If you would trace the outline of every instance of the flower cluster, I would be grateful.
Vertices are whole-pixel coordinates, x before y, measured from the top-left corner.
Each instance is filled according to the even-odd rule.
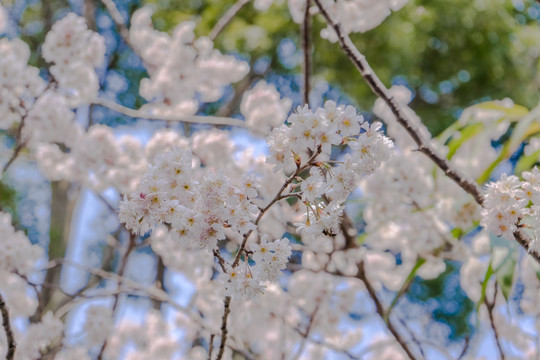
[[[275,165],[275,169],[289,171],[306,163],[308,158],[315,154],[317,155],[307,177],[300,180],[298,195],[307,207],[307,221],[297,229],[303,235],[313,235],[328,230],[334,234],[342,212],[341,205],[356,188],[360,179],[364,176],[370,174],[389,158],[393,145],[391,141],[379,131],[381,123],[366,123],[353,106],[337,106],[335,102],[329,100],[323,107],[314,112],[306,106],[298,108],[288,119],[288,123],[274,129],[268,140],[270,151],[268,162]],[[348,146],[351,150],[339,161],[330,161],[332,145]],[[338,166],[330,166],[334,162]]]
[[[99,82],[94,68],[100,66],[104,59],[105,51],[105,41],[102,36],[88,29],[84,18],[80,17],[73,13],[70,13],[62,19],[54,24],[51,30],[47,35],[42,48],[43,56],[46,61],[54,63],[50,70],[61,88],[65,93],[73,107],[92,101],[98,93],[99,87]]]
[[[510,239],[514,239],[513,233],[521,226],[529,228],[533,233],[533,240],[528,250],[538,249],[540,245],[540,171],[535,167],[529,172],[524,172],[522,175],[524,180],[520,181],[518,177],[513,175],[508,176],[505,174],[496,182],[488,185],[484,206],[482,213],[482,225],[497,236],[501,236]]]
[[[240,80],[246,75],[249,70],[247,63],[238,60],[232,56],[222,54],[217,50],[213,49],[213,43],[208,37],[202,37],[196,40],[194,34],[195,22],[189,21],[181,23],[175,28],[172,36],[154,29],[151,20],[152,10],[147,6],[136,11],[132,18],[130,32],[130,42],[144,61],[150,77],[141,81],[140,90],[141,96],[153,103],[145,105],[145,109],[151,109],[154,113],[165,114],[172,113],[190,115],[195,113],[198,109],[197,93],[205,102],[218,100],[222,95],[224,86]]]
[[[45,83],[39,75],[39,71],[36,67],[26,66],[30,56],[30,50],[27,44],[19,39],[8,40],[6,37],[0,40],[0,112],[2,115],[0,118],[0,129],[7,129],[15,123],[19,123],[28,110],[34,102],[36,97],[45,89]]]
[[[230,296],[233,295],[248,299],[262,293],[265,286],[261,283],[278,281],[277,280],[281,272],[286,266],[291,253],[291,249],[288,239],[284,238],[270,241],[268,236],[262,236],[259,244],[251,244],[251,256],[255,263],[253,266],[247,262],[243,262],[243,266],[234,267],[226,265],[226,273],[222,275],[222,279],[225,284],[225,294]]]
[[[217,174],[209,173],[202,177],[200,182],[195,180],[194,162],[196,158],[188,151],[177,148],[172,151],[156,156],[150,169],[146,172],[138,186],[136,191],[123,201],[120,208],[120,218],[132,232],[141,234],[146,233],[159,223],[166,223],[171,225],[178,240],[183,241],[194,241],[202,247],[212,250],[216,247],[217,241],[224,239],[226,229],[242,235],[254,229],[253,218],[258,208],[246,197],[247,190],[237,188],[231,185],[227,177]]]
[[[392,11],[397,11],[406,4],[408,0],[321,0],[322,5],[330,13],[332,18],[341,25],[343,30],[347,33],[365,32],[372,29],[381,24],[384,19],[390,15]],[[288,0],[289,8],[293,19],[296,23],[301,24],[304,16],[307,0]],[[325,38],[333,42],[337,42],[337,36],[332,28],[329,26],[321,31],[321,37]]]
[[[36,298],[32,296],[28,296],[28,291],[27,282],[23,279],[32,275],[39,260],[43,258],[43,249],[38,245],[33,245],[25,234],[21,231],[15,231],[11,223],[11,215],[0,211],[0,246],[2,250],[0,253],[0,290],[3,294],[13,316],[29,316],[34,313],[38,305]]]
[[[244,94],[240,107],[241,113],[245,116],[247,124],[253,132],[263,135],[268,135],[273,128],[282,124],[285,120],[292,103],[290,99],[286,98],[280,99],[280,95],[273,85],[269,84],[264,81],[259,81],[253,88]]]
[[[0,254],[0,271],[15,272],[22,275],[29,275],[33,269],[36,263],[42,256],[43,251],[41,247],[37,245],[32,245],[24,233],[20,231],[16,231],[11,224],[11,217],[8,213],[0,212],[0,234],[1,232],[0,242],[2,250]]]

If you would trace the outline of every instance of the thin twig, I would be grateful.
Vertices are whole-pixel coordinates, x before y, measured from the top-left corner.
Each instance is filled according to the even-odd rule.
[[[215,335],[213,334],[211,334],[209,343],[208,358],[210,360],[212,360],[213,344],[214,339]]]
[[[26,144],[22,141],[22,130],[24,126],[26,117],[26,116],[27,115],[23,116],[19,125],[17,128],[15,139],[16,139],[16,144],[17,144],[14,151],[12,155],[8,161],[4,166],[2,170],[2,174],[4,174],[9,168],[16,159]]]
[[[309,95],[311,88],[310,84],[311,76],[311,16],[310,14],[311,0],[306,0],[306,6],[302,28],[302,43],[304,60],[303,64],[304,82],[302,92],[303,90],[303,103],[309,105]]]
[[[341,48],[359,71],[372,90],[374,94],[383,100],[391,110],[397,121],[408,133],[417,145],[419,151],[423,153],[433,161],[447,176],[458,184],[461,188],[472,196],[478,204],[483,206],[484,200],[483,192],[481,188],[478,184],[452,165],[444,156],[440,155],[427,139],[423,138],[419,130],[418,126],[413,123],[402,106],[395,100],[386,87],[374,72],[364,56],[359,51],[353,43],[350,38],[342,29],[341,25],[334,20],[326,10],[320,0],[314,0],[320,11],[337,35]],[[514,234],[517,242],[522,246],[540,263],[540,253],[533,251],[529,251],[530,244],[530,240],[518,230]]]
[[[254,223],[255,226],[257,226],[263,215],[277,202],[282,199],[282,194],[287,188],[296,178],[301,172],[310,167],[314,165],[314,161],[321,152],[322,148],[319,146],[317,150],[309,159],[303,166],[299,166],[295,172],[285,181],[278,192],[270,203],[265,206],[259,213]],[[253,230],[251,230],[244,235],[243,241],[232,265],[233,268],[238,265],[242,254],[245,248],[247,241]]]
[[[375,290],[368,279],[365,272],[363,260],[358,266],[358,272],[356,277],[361,280],[364,284],[371,298],[375,304],[376,311],[384,320],[385,316],[385,311],[381,302],[377,295]],[[410,359],[414,360],[416,358],[411,351],[405,340],[401,336],[394,326],[389,317],[386,323],[388,329],[395,339],[406,353]]]
[[[129,241],[126,248],[121,260],[120,267],[118,271],[118,275],[123,278],[125,270],[129,256],[136,246],[135,242],[136,236],[130,233],[129,236]],[[112,308],[112,313],[114,314],[118,306],[120,297],[118,293],[114,295],[114,300]],[[99,360],[101,360],[108,343],[106,339],[103,343],[97,358]],[[117,284],[117,290],[120,290],[122,286],[122,281],[119,280]]]
[[[221,17],[213,28],[210,32],[208,36],[213,42],[217,37],[225,28],[230,22],[238,13],[242,8],[250,2],[250,0],[239,0],[229,8],[225,14]]]
[[[466,335],[465,339],[465,343],[463,348],[458,358],[458,360],[459,360],[463,359],[469,348],[470,344],[470,336],[468,335]]]
[[[215,249],[213,250],[213,254],[218,260],[218,262],[223,272],[226,273],[226,268],[225,263],[226,263],[222,256],[221,255],[219,251],[220,250]]]
[[[406,130],[418,146],[418,150],[430,158],[446,175],[457,183],[460,187],[473,196],[478,203],[482,206],[484,199],[481,188],[475,181],[469,178],[459,170],[454,168],[446,158],[438,153],[428,140],[423,138],[418,127],[411,120],[400,104],[395,100],[386,87],[374,72],[364,56],[359,51],[353,43],[350,38],[342,29],[341,25],[335,21],[321,3],[321,0],[314,0],[320,11],[337,35],[341,48],[357,68],[375,94],[385,102],[392,112],[398,121]]]
[[[6,335],[7,343],[8,347],[5,360],[10,360],[14,359],[14,356],[16,348],[16,344],[13,332],[11,326],[9,318],[9,310],[0,292],[0,310],[2,317],[2,324]]]
[[[204,124],[223,125],[244,127],[247,125],[244,121],[228,117],[208,116],[186,115],[162,114],[153,114],[149,112],[140,110],[132,109],[103,98],[96,98],[93,102],[93,104],[99,105],[133,118],[140,118],[152,120],[157,120],[183,122]]]
[[[134,49],[130,42],[129,37],[129,30],[126,25],[124,20],[114,1],[110,0],[100,0],[106,8],[118,29],[118,31],[124,42],[134,50]]]
[[[317,150],[304,165],[298,167],[294,173],[287,179],[273,199],[262,209],[260,211],[254,223],[256,227],[264,214],[277,202],[282,198],[282,194],[301,172],[314,165],[315,160],[322,150],[320,145]],[[231,296],[226,296],[224,303],[224,313],[222,319],[222,324],[221,328],[222,332],[220,347],[220,350],[218,354],[217,360],[221,359],[223,355],[223,351],[227,338],[227,321],[230,310],[230,306]],[[249,230],[244,236],[243,241],[237,253],[232,266],[234,268],[239,265],[242,254],[244,253],[247,241],[254,230]]]
[[[315,318],[320,308],[320,304],[323,298],[319,298],[321,299],[316,303],[316,306],[313,312],[310,317],[309,322],[305,331],[303,332],[298,331],[300,332],[298,333],[302,336],[302,340],[298,349],[295,356],[293,356],[293,359],[299,359],[304,349],[311,332]]]
[[[493,300],[492,302],[488,302],[487,297],[484,297],[484,302],[486,306],[488,312],[490,323],[494,333],[494,336],[497,346],[501,360],[505,360],[505,356],[501,346],[500,339],[494,319],[493,312],[495,305],[498,289],[497,283],[496,285],[495,283],[495,288]]]
[[[221,340],[218,354],[216,359],[221,360],[223,356],[227,337],[228,333],[227,324],[228,317],[230,312],[230,306],[231,298],[230,296],[226,296],[224,302],[224,310],[222,318],[221,333]]]

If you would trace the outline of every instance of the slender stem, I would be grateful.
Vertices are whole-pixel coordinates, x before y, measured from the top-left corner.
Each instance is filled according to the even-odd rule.
[[[214,334],[211,334],[209,344],[208,356],[208,360],[212,360],[213,345],[213,341],[215,336]]]
[[[310,167],[313,166],[315,160],[322,150],[320,145],[317,150],[303,166],[299,166],[296,170],[284,183],[276,195],[259,213],[254,223],[257,226],[263,215],[278,201],[283,198],[282,194],[301,172]],[[222,319],[222,324],[221,328],[222,332],[220,348],[217,358],[219,360],[222,358],[227,338],[227,321],[230,310],[230,305],[231,297],[227,296],[224,301],[224,313]],[[233,268],[239,265],[242,254],[244,253],[247,241],[253,231],[251,230],[244,235],[243,241],[239,249],[232,265]],[[215,251],[213,255],[217,255]]]
[[[223,356],[226,341],[228,333],[227,324],[227,320],[230,312],[230,308],[231,296],[226,296],[224,302],[224,312],[222,317],[221,334],[221,340],[218,354],[216,359],[221,360]]]
[[[303,338],[301,342],[300,346],[293,359],[299,359],[303,352],[310,335],[310,333],[312,329],[315,318],[320,308],[320,301],[321,303],[320,299],[317,303],[315,308],[313,312],[310,317],[309,322],[305,331],[304,333],[300,332],[300,333]]]
[[[263,215],[277,202],[282,199],[282,194],[287,188],[296,178],[301,172],[313,165],[316,158],[321,152],[321,147],[319,146],[317,150],[309,159],[303,166],[299,166],[295,172],[285,181],[278,192],[270,203],[261,210],[254,223],[256,227],[257,226]],[[244,238],[232,265],[233,268],[238,265],[242,254],[245,248],[247,241],[253,230],[251,230],[243,236]]]
[[[309,12],[311,5],[311,0],[307,0],[306,7],[304,15],[304,19],[302,27],[302,43],[304,59],[303,66],[304,77],[303,92],[303,103],[309,105],[309,95],[311,87],[310,85],[311,75],[311,16]]]
[[[136,236],[130,233],[129,238],[129,242],[125,251],[122,257],[119,270],[118,269],[119,280],[117,284],[117,291],[119,291],[123,285],[121,279],[123,278],[125,270],[130,253],[134,250],[136,246],[135,242]],[[112,309],[113,315],[116,310],[118,306],[119,302],[119,293],[114,295],[114,300]],[[108,343],[106,339],[101,348],[97,358],[99,360],[101,360]]]
[[[4,166],[2,170],[2,174],[4,174],[9,168],[16,159],[20,153],[20,151],[24,148],[25,144],[22,140],[22,130],[24,126],[26,116],[27,115],[23,116],[19,125],[16,132],[16,144],[17,144],[14,151],[12,155],[8,161]]]
[[[494,336],[497,346],[501,360],[505,360],[505,356],[501,346],[500,339],[494,319],[493,312],[495,305],[498,289],[497,283],[496,285],[495,283],[495,288],[494,297],[492,302],[488,302],[487,297],[484,297],[484,302],[485,304],[487,309],[490,322],[492,328],[494,333]]]
[[[0,292],[0,310],[2,317],[2,323],[4,330],[6,334],[8,348],[5,360],[13,360],[16,348],[16,344],[13,332],[11,326],[9,318],[9,311],[3,297]]]
[[[110,109],[114,111],[133,118],[142,118],[152,120],[159,120],[181,122],[197,123],[219,125],[225,125],[242,127],[246,126],[244,121],[228,117],[208,116],[186,115],[164,114],[154,114],[144,111],[129,108],[108,100],[101,98],[96,98],[93,103]]]
[[[230,22],[238,13],[242,8],[250,2],[250,0],[238,0],[235,4],[230,7],[227,11],[218,21],[214,27],[211,31],[208,37],[213,41],[214,41],[217,37],[225,28]]]
[[[357,277],[363,282],[371,298],[375,302],[376,312],[384,319],[385,317],[385,311],[383,307],[382,303],[378,297],[375,290],[367,278],[364,267],[364,263],[360,262],[358,269]],[[394,326],[389,317],[386,323],[388,329],[398,343],[408,356],[412,360],[416,359],[406,342],[401,336]]]
[[[126,25],[124,20],[114,1],[110,0],[100,0],[106,8],[117,27],[120,35],[124,41],[129,46],[133,49],[133,45],[132,47],[129,40],[129,30]]]

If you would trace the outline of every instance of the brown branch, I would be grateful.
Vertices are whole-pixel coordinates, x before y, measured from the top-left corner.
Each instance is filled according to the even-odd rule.
[[[314,161],[323,149],[319,146],[317,150],[309,159],[303,166],[299,166],[293,174],[287,179],[273,199],[267,206],[260,211],[254,223],[256,227],[257,226],[263,215],[277,202],[282,199],[282,194],[287,188],[296,178],[301,172],[310,167],[314,165]],[[243,241],[232,265],[233,268],[238,265],[242,254],[245,248],[247,241],[253,230],[249,230],[244,236]]]
[[[102,3],[106,8],[110,15],[118,30],[119,34],[126,44],[129,46],[137,53],[134,48],[131,44],[129,38],[129,30],[126,25],[124,20],[114,1],[110,0],[101,0]]]
[[[299,331],[299,333],[303,338],[301,342],[300,346],[296,354],[293,358],[295,359],[299,359],[304,349],[311,332],[315,318],[320,308],[320,304],[322,300],[322,297],[317,303],[315,308],[313,312],[310,317],[309,322],[305,331],[303,332]]]
[[[244,6],[248,4],[251,0],[239,0],[229,8],[225,14],[221,17],[213,28],[210,32],[208,36],[213,42],[217,37],[225,28],[232,20]]]
[[[505,360],[505,356],[501,346],[500,339],[494,319],[493,314],[493,310],[495,306],[496,299],[498,290],[498,288],[497,284],[495,284],[495,288],[493,300],[492,302],[488,302],[487,297],[484,297],[484,302],[486,306],[488,313],[491,326],[493,330],[495,339],[500,356],[501,360]]]
[[[221,340],[218,354],[216,359],[221,360],[223,356],[225,347],[225,345],[228,333],[227,324],[227,320],[230,312],[230,308],[231,296],[226,296],[224,302],[224,312],[222,317],[221,334]]]
[[[527,238],[527,237],[519,227],[518,228],[513,234],[515,238],[515,240],[534,258],[539,264],[540,262],[540,254],[535,248],[531,246],[531,240]]]
[[[130,233],[129,236],[129,242],[121,260],[120,266],[118,271],[118,275],[120,278],[117,284],[117,291],[121,290],[122,285],[122,281],[121,279],[124,275],[125,270],[130,253],[136,248],[135,240],[136,236]],[[113,315],[118,307],[119,301],[119,293],[114,295],[114,300],[112,310]],[[97,358],[99,360],[101,360],[108,343],[106,339],[101,348]]]
[[[458,360],[459,360],[463,359],[469,348],[470,344],[470,336],[468,335],[466,335],[465,339],[465,343],[463,349],[460,354],[458,358]]]
[[[311,16],[309,11],[311,4],[311,0],[307,0],[306,5],[304,16],[304,20],[302,26],[302,43],[304,59],[303,66],[304,77],[303,92],[303,103],[309,105],[309,95],[311,88],[310,84],[311,68]]]
[[[277,202],[282,199],[282,194],[301,172],[314,165],[314,161],[323,149],[319,146],[317,150],[304,165],[298,166],[296,170],[284,183],[273,199],[262,209],[260,211],[254,223],[256,227],[264,214]],[[227,329],[227,320],[230,309],[231,296],[226,296],[224,303],[224,313],[222,319],[222,328],[221,326],[222,333],[219,353],[217,359],[220,360],[223,355],[223,350],[224,350],[228,332]],[[249,230],[244,236],[243,241],[239,249],[232,265],[233,268],[239,265],[242,254],[244,253],[248,239],[254,230]],[[213,255],[217,255],[215,251]]]
[[[211,334],[209,343],[208,358],[210,360],[212,360],[213,345],[213,341],[215,336],[214,334]]]
[[[373,91],[373,93],[383,100],[391,110],[397,121],[407,132],[418,146],[418,151],[422,152],[436,164],[448,177],[454,181],[465,191],[471,195],[479,205],[483,206],[484,198],[483,192],[480,186],[473,180],[457,169],[443,156],[439,154],[429,141],[422,136],[418,127],[409,117],[400,104],[399,105],[382,82],[374,72],[364,56],[359,51],[353,43],[350,38],[342,29],[341,25],[334,20],[322,5],[321,0],[314,0],[323,16],[334,30],[338,38],[339,44],[344,52],[355,66]],[[540,253],[529,251],[530,245],[530,241],[519,230],[514,233],[517,242],[522,246],[540,263]]]
[[[375,304],[376,311],[381,318],[385,319],[385,311],[381,302],[377,295],[375,290],[367,278],[364,267],[364,263],[360,262],[358,266],[358,272],[356,277],[361,280],[364,284],[371,298]],[[388,317],[386,324],[388,329],[398,343],[408,356],[412,360],[416,359],[406,342],[401,336],[394,326],[390,319]]]
[[[23,116],[19,125],[17,129],[15,138],[16,140],[16,144],[17,144],[14,151],[12,155],[8,161],[4,166],[2,170],[2,174],[4,174],[9,168],[16,159],[26,144],[22,141],[22,130],[24,126],[26,116],[27,115]]]
[[[334,20],[323,6],[320,0],[314,0],[322,14],[333,29],[337,35],[341,48],[359,71],[374,93],[385,102],[392,112],[400,125],[402,125],[418,146],[418,150],[430,158],[446,175],[457,183],[460,187],[473,196],[477,203],[483,204],[484,198],[480,186],[474,181],[457,169],[453,168],[449,161],[443,156],[438,153],[428,140],[423,138],[417,125],[414,124],[401,106],[393,97],[382,82],[374,72],[364,56],[359,51],[353,43],[350,38],[342,29],[341,25]]]
[[[5,360],[10,360],[14,359],[14,355],[16,350],[16,344],[13,332],[11,326],[9,318],[9,311],[3,297],[0,292],[0,310],[2,317],[2,325],[6,334],[7,343],[8,347]]]

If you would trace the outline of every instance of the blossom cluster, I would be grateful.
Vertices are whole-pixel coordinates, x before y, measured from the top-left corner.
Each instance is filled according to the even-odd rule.
[[[285,120],[292,103],[290,99],[286,98],[280,99],[280,95],[273,85],[269,84],[264,81],[259,81],[253,88],[247,91],[244,95],[239,109],[246,119],[248,127],[255,133],[263,135],[268,135],[273,128],[282,124]]]
[[[30,55],[30,50],[27,44],[19,39],[8,40],[6,37],[0,40],[0,112],[2,115],[0,118],[0,129],[8,129],[15,123],[19,123],[33,104],[36,98],[42,93],[46,86],[45,82],[39,75],[39,69],[27,65]]]
[[[199,95],[204,102],[216,101],[222,96],[224,87],[243,78],[249,72],[249,67],[246,62],[241,61],[230,55],[224,55],[214,49],[212,41],[206,37],[195,38],[194,32],[195,22],[187,21],[179,24],[174,30],[172,36],[154,29],[151,18],[152,10],[148,7],[143,7],[134,13],[131,21],[130,36],[130,42],[144,62],[150,77],[142,80],[140,86],[140,93],[142,97],[150,101],[144,108],[158,114],[166,114],[170,113],[188,115],[196,114],[199,104],[195,95]]]
[[[11,214],[0,212],[0,245],[2,249],[0,253],[0,290],[5,294],[7,303],[15,314],[20,315],[30,315],[36,310],[37,304],[34,298],[26,296],[26,283],[22,277],[26,277],[32,275],[37,263],[43,256],[43,250],[40,246],[31,244],[27,236],[21,231],[15,231],[11,223]]]
[[[55,64],[49,69],[72,107],[87,103],[95,99],[99,89],[99,81],[94,68],[100,66],[104,60],[105,50],[105,41],[102,36],[88,29],[84,18],[73,13],[69,14],[55,23],[47,35],[42,48],[44,60]]]
[[[298,233],[306,236],[320,234],[326,230],[335,234],[343,208],[342,204],[357,187],[359,181],[363,176],[373,173],[383,161],[389,159],[394,144],[380,132],[381,123],[366,123],[353,106],[337,106],[335,102],[329,100],[323,107],[313,112],[306,106],[300,108],[287,119],[288,123],[274,129],[268,140],[270,147],[270,153],[267,161],[274,165],[275,169],[289,171],[305,163],[313,154],[317,154],[308,175],[296,185],[299,190],[298,195],[306,206],[306,222],[298,227]],[[338,162],[331,159],[332,146],[347,146],[350,150]]]
[[[529,249],[530,251],[540,249],[540,171],[535,167],[529,172],[523,172],[522,176],[524,180],[521,181],[517,176],[504,174],[497,182],[491,183],[487,186],[487,191],[485,199],[484,208],[482,211],[482,225],[494,234],[500,236],[513,240],[515,231],[520,227],[524,227],[530,229],[533,234],[533,240]]]
[[[291,249],[289,242],[286,238],[270,241],[268,236],[263,236],[260,241],[260,244],[251,244],[252,259],[256,262],[251,266],[247,261],[241,266],[234,268],[231,266],[227,266],[226,271],[222,278],[225,284],[225,294],[239,296],[248,299],[253,297],[263,292],[264,287],[261,283],[278,281],[277,280],[281,272],[286,266],[291,253]]]
[[[135,192],[125,198],[120,207],[120,220],[125,223],[127,228],[136,233],[143,234],[149,231],[158,223],[166,223],[171,225],[179,241],[195,241],[202,247],[212,250],[216,247],[217,241],[225,239],[225,229],[244,234],[254,229],[253,218],[257,211],[257,207],[252,203],[246,195],[247,190],[233,187],[227,178],[218,174],[208,173],[198,183],[193,176],[194,156],[188,151],[177,148],[172,151],[157,156],[149,169],[144,175]]]

